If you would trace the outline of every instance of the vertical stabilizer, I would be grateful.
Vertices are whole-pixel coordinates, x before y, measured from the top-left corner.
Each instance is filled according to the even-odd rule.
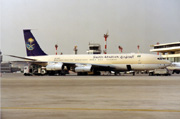
[[[45,53],[44,52],[40,47],[38,43],[34,37],[30,30],[23,30],[24,34],[25,44],[26,48],[27,56],[37,56],[48,55]]]

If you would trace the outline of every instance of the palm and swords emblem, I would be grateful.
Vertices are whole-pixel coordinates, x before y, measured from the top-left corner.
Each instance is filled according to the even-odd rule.
[[[35,41],[33,40],[35,39],[29,38],[27,43],[26,44],[27,49],[29,50],[33,50],[34,49],[34,45],[36,44],[31,44]]]

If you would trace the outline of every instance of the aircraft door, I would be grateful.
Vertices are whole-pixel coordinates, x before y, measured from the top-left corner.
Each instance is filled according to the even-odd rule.
[[[139,64],[141,64],[141,55],[137,55],[138,63]]]
[[[130,71],[132,70],[131,65],[127,65],[127,70]]]

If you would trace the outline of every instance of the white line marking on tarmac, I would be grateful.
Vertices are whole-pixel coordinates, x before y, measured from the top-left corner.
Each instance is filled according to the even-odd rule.
[[[89,108],[43,108],[29,107],[1,107],[1,109],[22,109],[29,110],[27,109],[32,110],[87,110],[102,111],[134,111],[132,112],[136,111],[145,112],[143,111],[150,112],[180,112],[180,110],[165,110],[159,109],[161,110],[155,109],[103,109]]]

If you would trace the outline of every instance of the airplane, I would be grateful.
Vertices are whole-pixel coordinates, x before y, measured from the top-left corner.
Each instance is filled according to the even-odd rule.
[[[135,71],[151,70],[160,68],[164,68],[170,65],[172,63],[166,59],[159,56],[160,55],[141,53],[135,53],[113,54],[95,54],[67,55],[47,55],[40,47],[38,43],[32,33],[30,29],[27,29],[23,30],[27,55],[27,57],[22,57],[13,55],[9,55],[9,56],[17,58],[24,59],[24,62],[28,62],[28,67],[32,67],[27,69],[32,75],[35,74],[39,74],[44,75],[46,74],[53,75],[57,74],[62,75],[68,74],[69,70],[77,73],[77,75],[87,75],[91,73],[94,75],[100,75],[101,70],[102,71],[115,72],[115,75],[120,72],[129,71],[133,72],[133,75],[135,75]]]

